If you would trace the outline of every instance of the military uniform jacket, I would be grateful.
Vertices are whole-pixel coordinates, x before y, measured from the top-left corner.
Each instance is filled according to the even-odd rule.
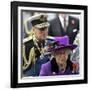
[[[47,55],[45,56],[41,59],[40,56],[41,54],[34,42],[33,39],[29,39],[31,40],[25,42],[23,48],[24,46],[23,55],[23,75],[26,76],[38,76],[40,71],[41,65],[47,62],[48,60],[48,56]],[[41,47],[41,43],[37,42],[37,43],[39,47],[40,49]],[[43,41],[43,45],[44,47],[44,43]]]

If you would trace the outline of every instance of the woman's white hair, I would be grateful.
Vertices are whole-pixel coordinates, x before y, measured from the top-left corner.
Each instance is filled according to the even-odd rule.
[[[66,50],[69,50],[67,51],[68,53],[69,56],[72,52],[73,53],[71,49],[66,48]],[[56,55],[56,54],[55,50],[50,53],[54,56]]]

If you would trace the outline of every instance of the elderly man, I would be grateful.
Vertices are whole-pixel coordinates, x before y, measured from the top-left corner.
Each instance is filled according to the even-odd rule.
[[[30,20],[31,20],[32,28],[32,30],[30,35],[27,39],[26,37],[23,42],[24,42],[23,49],[23,69],[22,67],[23,71],[23,75],[26,76],[38,76],[40,71],[41,65],[47,62],[48,60],[48,56],[43,54],[45,53],[44,50],[45,52],[44,48],[47,43],[47,40],[46,39],[48,34],[48,30],[49,24],[47,20],[47,16],[43,14],[37,14],[39,15],[32,16]]]
[[[78,68],[78,64],[69,60],[68,56],[72,50],[76,48],[77,46],[78,45],[69,44],[69,40],[68,36],[63,36],[65,37],[57,37],[55,38],[55,42],[53,44],[49,45],[48,53],[49,52],[51,52],[53,54],[53,58],[49,61],[46,63],[42,65],[40,72],[40,76],[45,76],[60,75],[65,75],[78,74],[78,70],[77,72]]]

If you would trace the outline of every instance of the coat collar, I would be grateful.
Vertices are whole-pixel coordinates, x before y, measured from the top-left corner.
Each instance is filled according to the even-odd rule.
[[[56,59],[54,57],[51,61],[51,72],[53,72],[58,73],[59,71],[58,64],[57,66]],[[66,72],[69,67],[72,72],[72,63],[68,58],[67,63],[67,64],[65,72]]]

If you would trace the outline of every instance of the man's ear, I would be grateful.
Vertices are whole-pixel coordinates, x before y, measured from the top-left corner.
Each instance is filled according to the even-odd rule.
[[[32,30],[35,35],[35,27],[32,27]]]
[[[35,29],[36,28],[32,27],[32,30],[35,31]]]

